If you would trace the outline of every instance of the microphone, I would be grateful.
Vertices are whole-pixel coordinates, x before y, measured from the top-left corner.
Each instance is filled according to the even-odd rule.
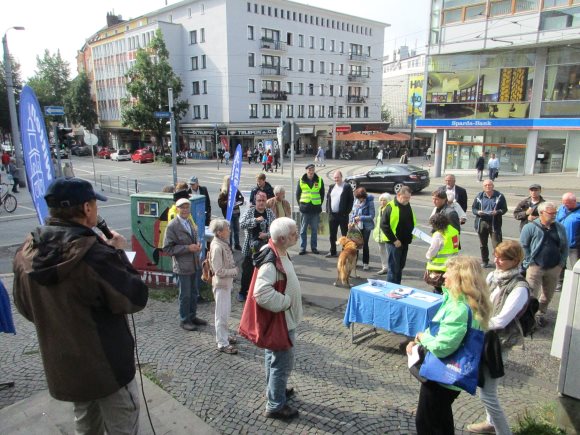
[[[97,215],[97,223],[96,227],[102,232],[107,239],[113,239],[114,237],[105,220],[99,215]]]

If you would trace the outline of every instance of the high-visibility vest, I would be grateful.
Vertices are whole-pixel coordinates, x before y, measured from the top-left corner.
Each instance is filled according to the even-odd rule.
[[[299,185],[301,189],[300,203],[310,203],[314,205],[322,205],[322,199],[320,193],[322,186],[322,182],[320,179],[316,182],[313,183],[312,187],[305,183],[301,177]]]
[[[390,225],[392,233],[396,236],[396,231],[398,226],[400,213],[399,207],[395,204],[395,200],[391,200],[386,206],[391,206]],[[412,211],[413,222],[413,226],[416,227],[416,217],[414,212]],[[390,241],[386,235],[384,235],[386,241]]]
[[[446,272],[446,264],[450,257],[457,255],[459,251],[459,232],[453,226],[449,225],[448,226],[444,233],[441,233],[444,239],[444,244],[435,257],[428,261],[426,266],[427,270]]]
[[[386,236],[380,227],[381,227],[381,222],[382,216],[386,207],[386,203],[385,206],[381,207],[378,212],[377,219],[377,224],[374,229],[373,232],[373,239],[378,243],[386,243],[388,240]]]

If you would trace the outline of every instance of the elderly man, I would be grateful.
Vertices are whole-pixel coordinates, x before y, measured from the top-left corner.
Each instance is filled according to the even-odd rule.
[[[394,199],[386,205],[385,209],[381,218],[380,228],[385,235],[387,246],[387,258],[388,266],[387,281],[393,283],[400,284],[402,279],[402,272],[405,267],[409,244],[411,244],[413,236],[412,232],[416,224],[416,217],[410,204],[411,194],[410,187],[404,186],[399,191]]]
[[[329,222],[330,244],[330,250],[326,257],[337,257],[337,251],[336,244],[337,238],[338,228],[340,228],[342,236],[346,236],[348,229],[349,216],[353,206],[354,198],[352,187],[347,183],[343,182],[343,176],[341,172],[337,170],[333,175],[335,183],[330,186],[328,192],[326,199],[326,210]]]
[[[267,243],[270,236],[270,227],[275,218],[275,216],[271,209],[266,207],[267,197],[265,192],[259,191],[255,197],[255,204],[250,207],[241,218],[240,223],[241,229],[245,230],[245,238],[241,253],[245,256],[242,265],[242,272],[240,290],[237,297],[238,302],[245,302],[252,277],[254,265],[253,262],[253,256]]]
[[[445,176],[445,186],[443,186],[446,192],[453,192],[455,195],[455,199],[459,205],[460,205],[464,212],[468,211],[467,210],[468,199],[467,194],[465,189],[457,185],[456,184],[456,179],[453,174],[449,174]]]
[[[296,199],[299,204],[299,208],[301,213],[301,226],[300,231],[301,241],[299,255],[306,255],[307,237],[307,232],[309,226],[311,230],[311,250],[313,254],[319,254],[317,247],[317,236],[320,217],[322,210],[322,203],[324,199],[324,182],[315,172],[315,167],[313,163],[306,165],[306,172],[299,180],[296,192]]]
[[[181,198],[176,203],[178,214],[167,224],[163,248],[165,253],[173,257],[173,272],[178,276],[179,290],[179,307],[180,327],[187,331],[196,331],[196,326],[207,325],[206,321],[197,317],[197,303],[199,291],[199,281],[197,277],[201,270],[199,256],[202,246],[198,238],[197,228],[192,223],[189,218],[191,205],[189,199]]]
[[[562,197],[562,205],[558,210],[556,218],[556,221],[562,224],[565,228],[567,237],[569,250],[568,263],[568,268],[571,270],[578,261],[580,252],[580,203],[578,203],[575,195],[571,192],[567,192]]]
[[[296,224],[291,218],[279,218],[274,221],[270,228],[271,241],[268,247],[260,252],[256,259],[256,265],[258,271],[253,294],[258,305],[266,310],[274,312],[284,312],[291,346],[285,350],[273,350],[265,349],[265,364],[267,388],[267,400],[264,414],[265,418],[284,419],[290,419],[298,416],[298,410],[288,405],[287,400],[293,393],[294,389],[287,389],[287,383],[294,365],[295,351],[296,329],[303,316],[301,289],[300,284],[292,263],[287,253],[288,249],[297,243],[298,237]],[[283,293],[278,290],[278,285],[281,280],[285,281]]]
[[[489,257],[488,239],[491,238],[493,249],[502,241],[502,216],[508,211],[506,199],[503,194],[494,190],[494,185],[493,181],[488,179],[483,182],[483,191],[476,196],[472,205],[472,212],[475,217],[474,227],[480,239],[480,248],[483,268],[490,268]]]
[[[289,202],[285,198],[285,191],[284,187],[280,185],[276,185],[274,188],[274,197],[267,200],[266,207],[272,210],[275,216],[275,218],[286,217],[292,218],[291,211],[291,207]]]
[[[542,327],[546,325],[545,315],[558,281],[561,270],[565,267],[568,254],[568,243],[564,226],[555,221],[557,211],[554,202],[543,202],[538,206],[539,218],[524,227],[519,238],[525,253],[523,265],[527,270],[526,277],[534,296],[538,297],[541,291],[539,298],[540,307],[536,317],[538,326]]]
[[[270,183],[266,181],[266,175],[263,173],[261,173],[256,176],[256,186],[252,190],[250,194],[250,203],[255,206],[255,197],[258,192],[264,192],[268,199],[273,198],[275,194],[272,187]]]
[[[74,403],[75,433],[118,433],[135,434],[139,432],[139,394],[135,378],[134,340],[125,315],[141,311],[147,303],[148,289],[123,252],[126,240],[113,230],[113,238],[105,241],[93,231],[98,219],[97,200],[106,201],[105,197],[95,191],[89,182],[75,178],[58,178],[50,185],[45,196],[50,215],[45,224],[32,231],[14,257],[14,302],[19,312],[35,325],[49,392],[55,399]]]
[[[431,214],[432,217],[435,214],[442,214],[446,216],[448,220],[450,225],[452,226],[459,232],[461,232],[459,215],[458,214],[453,207],[448,204],[447,194],[445,190],[439,189],[432,192],[432,201],[434,205],[434,208]]]
[[[205,226],[208,226],[211,219],[211,203],[208,191],[206,187],[199,185],[198,178],[195,176],[191,176],[189,180],[189,187],[190,185],[189,193],[192,195],[201,195],[205,196]]]
[[[527,223],[535,220],[539,217],[538,208],[539,204],[545,201],[541,194],[541,186],[538,184],[533,184],[529,186],[529,196],[523,200],[519,202],[515,209],[513,214],[515,219],[520,221],[520,232]]]

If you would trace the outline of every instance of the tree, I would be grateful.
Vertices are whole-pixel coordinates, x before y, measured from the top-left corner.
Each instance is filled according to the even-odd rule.
[[[83,72],[73,79],[64,100],[65,112],[73,124],[80,124],[87,129],[92,131],[95,124],[99,121],[94,102],[91,98],[89,81],[87,75]]]
[[[178,99],[183,87],[181,80],[174,72],[169,62],[169,53],[164,42],[162,32],[158,29],[147,48],[137,50],[135,63],[128,72],[126,76],[129,81],[127,85],[127,97],[121,101],[122,109],[121,117],[123,125],[144,132],[148,132],[155,136],[160,143],[167,130],[167,119],[154,118],[154,111],[172,110],[176,119],[179,120],[187,112],[188,106],[187,101],[179,101]],[[169,108],[168,101],[168,88],[173,88],[174,102],[173,108]]]
[[[4,63],[0,60],[0,132],[2,135],[11,130],[11,128],[8,101],[7,86],[5,74]],[[20,65],[10,55],[11,59],[12,75],[16,102],[18,102],[20,93],[22,88],[22,85],[20,69]]]
[[[37,97],[41,107],[53,105],[64,106],[65,97],[70,84],[70,70],[69,63],[63,60],[59,51],[53,55],[46,49],[43,57],[37,56],[37,69],[33,77],[30,78],[27,84],[33,89]]]
[[[387,106],[383,104],[381,108],[381,118],[383,122],[387,122],[391,124],[393,123],[393,118],[392,114],[390,110]]]

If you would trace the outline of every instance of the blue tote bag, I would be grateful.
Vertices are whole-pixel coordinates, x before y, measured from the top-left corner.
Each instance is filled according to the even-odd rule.
[[[479,366],[484,344],[484,332],[472,327],[472,312],[468,305],[468,326],[466,334],[459,348],[452,354],[444,358],[438,358],[430,352],[426,354],[425,359],[420,369],[419,374],[426,379],[443,384],[456,386],[464,390],[474,396],[477,389]],[[432,335],[437,335],[439,328],[439,322],[433,322],[430,326],[430,331]]]

